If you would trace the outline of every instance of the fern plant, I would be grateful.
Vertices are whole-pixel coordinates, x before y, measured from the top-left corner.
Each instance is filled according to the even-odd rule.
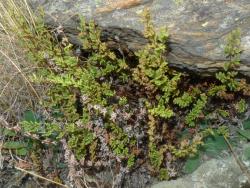
[[[236,80],[237,72],[232,70],[240,63],[240,48],[239,31],[234,31],[228,38],[228,42],[225,48],[225,52],[230,60],[224,67],[224,71],[216,74],[216,78],[221,82],[218,86],[218,80],[210,83],[185,86],[186,80],[183,74],[169,67],[165,56],[167,51],[166,45],[169,35],[164,27],[158,34],[155,30],[148,11],[146,9],[143,13],[143,22],[145,26],[144,35],[149,43],[135,54],[139,63],[133,68],[129,68],[125,60],[117,57],[100,39],[101,31],[93,21],[87,23],[82,17],[79,29],[79,36],[85,56],[76,57],[73,52],[75,47],[65,37],[60,41],[54,38],[53,33],[47,29],[41,19],[35,20],[36,24],[32,28],[28,27],[24,19],[20,20],[19,31],[20,45],[27,50],[27,55],[30,61],[37,63],[38,69],[32,77],[33,82],[47,86],[49,94],[40,102],[49,114],[43,121],[24,121],[20,124],[24,132],[37,134],[44,139],[50,138],[56,141],[65,138],[68,145],[78,159],[89,159],[94,162],[98,160],[98,155],[102,144],[107,145],[109,155],[131,168],[136,164],[138,158],[148,159],[150,164],[161,179],[168,179],[169,175],[166,166],[166,155],[172,156],[172,161],[195,155],[210,129],[203,131],[198,125],[200,117],[207,111],[213,111],[206,108],[213,97],[230,98],[233,92],[237,91],[249,92],[246,82]],[[145,105],[147,110],[145,120],[147,134],[145,140],[147,147],[143,146],[144,151],[139,154],[134,151],[137,149],[135,136],[130,136],[125,131],[127,124],[135,121],[131,117],[126,123],[121,116],[116,117],[117,113],[125,109],[135,116],[139,115],[128,107],[132,104],[138,106],[139,102],[131,102],[135,98],[128,96],[126,91],[120,96],[117,88],[125,86],[133,88],[138,88],[145,93],[139,94],[145,98]],[[191,134],[192,138],[178,139],[175,133],[180,129],[191,130],[196,132]],[[239,112],[243,112],[247,107],[241,99],[235,107]],[[222,110],[214,110],[222,116],[229,116]],[[104,139],[100,139],[100,132],[106,134]],[[142,105],[137,110],[144,111]],[[179,122],[183,123],[183,127],[179,128]]]
[[[132,153],[130,153],[130,148],[134,146],[136,141],[134,138],[129,138],[127,134],[125,134],[123,130],[119,127],[113,124],[110,124],[112,125],[107,126],[111,128],[111,136],[110,141],[109,143],[112,149],[112,150],[117,157],[124,159],[124,158],[127,159],[127,165],[128,167],[132,167],[134,164],[135,159],[135,155]]]
[[[239,83],[235,79],[238,73],[237,72],[232,70],[233,69],[235,69],[240,63],[240,55],[242,51],[241,46],[241,33],[239,29],[237,29],[233,31],[227,36],[227,43],[225,47],[224,51],[226,55],[229,59],[229,62],[226,62],[224,65],[224,72],[220,72],[216,74],[216,78],[223,84],[231,91],[237,91],[238,85]]]
[[[205,94],[201,94],[199,99],[198,100],[194,105],[192,109],[187,115],[185,119],[185,121],[189,126],[193,126],[195,125],[195,121],[201,114],[206,105],[207,101],[207,96]]]
[[[152,115],[157,116],[168,119],[174,114],[172,110],[168,105],[169,101],[173,94],[178,93],[178,83],[181,77],[181,73],[179,73],[171,69],[169,69],[168,64],[164,58],[164,54],[166,50],[166,44],[168,37],[168,33],[166,29],[162,28],[159,34],[154,31],[154,27],[151,21],[150,14],[148,10],[143,11],[143,22],[145,26],[144,36],[149,40],[149,44],[142,50],[141,50],[136,54],[139,59],[139,65],[134,69],[133,76],[134,80],[142,85],[148,90],[154,93],[155,91],[161,92],[161,96],[157,98],[156,104],[152,104],[148,105],[150,109],[149,111]]]

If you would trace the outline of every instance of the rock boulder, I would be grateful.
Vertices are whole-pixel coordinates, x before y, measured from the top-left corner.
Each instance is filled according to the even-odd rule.
[[[225,40],[226,35],[236,28],[240,28],[242,33],[242,44],[243,52],[241,56],[241,65],[238,69],[241,74],[250,77],[250,4],[249,0],[215,0],[211,1],[205,0],[142,0],[29,0],[31,5],[35,9],[42,4],[47,15],[46,22],[49,27],[56,27],[60,24],[64,26],[64,29],[74,44],[80,44],[77,38],[77,28],[79,21],[76,15],[84,16],[88,19],[94,19],[98,25],[102,28],[102,40],[107,42],[112,47],[126,49],[132,52],[142,48],[148,42],[142,37],[143,27],[138,14],[146,7],[149,7],[151,12],[153,21],[156,29],[164,26],[168,27],[170,34],[170,38],[169,43],[170,51],[167,55],[170,66],[180,69],[188,70],[203,75],[210,75],[222,67],[226,59],[224,52]]]

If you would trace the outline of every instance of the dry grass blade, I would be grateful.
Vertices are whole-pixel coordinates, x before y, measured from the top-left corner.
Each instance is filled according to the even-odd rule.
[[[38,104],[40,97],[43,92],[41,89],[41,86],[36,86],[30,81],[29,77],[34,71],[37,68],[36,65],[28,61],[24,50],[19,45],[19,40],[22,33],[23,32],[21,28],[23,23],[22,24],[19,20],[20,17],[33,32],[35,27],[35,18],[31,10],[28,5],[27,0],[5,0],[7,1],[0,0],[0,86],[1,90],[0,95],[0,111],[2,116],[5,116],[6,120],[10,120],[13,121],[18,120],[23,112],[28,109],[33,109],[37,107],[33,104]]]
[[[33,25],[33,27],[37,27],[36,26],[33,15],[32,11],[31,11],[29,6],[27,2],[27,0],[24,0],[24,2],[28,12],[29,12],[29,15]]]
[[[28,79],[23,73],[19,67],[12,61],[10,57],[1,50],[0,49],[0,53],[8,59],[9,61],[17,70],[22,76],[25,81],[26,81],[33,92],[38,99],[40,99],[39,95],[38,94]]]
[[[28,174],[29,174],[36,177],[47,181],[52,183],[63,187],[67,188],[69,187],[58,182],[51,180],[39,175],[34,173],[18,167],[15,167],[16,169]]]

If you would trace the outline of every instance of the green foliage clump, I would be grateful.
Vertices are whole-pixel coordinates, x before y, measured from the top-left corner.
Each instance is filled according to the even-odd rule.
[[[124,130],[124,120],[117,121],[112,116],[117,108],[122,109],[130,105],[130,98],[126,95],[119,96],[116,83],[127,85],[139,86],[146,99],[145,105],[147,109],[147,129],[146,150],[141,156],[148,159],[153,169],[157,171],[160,179],[169,179],[169,174],[164,162],[166,153],[172,156],[172,160],[194,156],[202,145],[205,137],[212,132],[209,128],[204,131],[198,124],[199,120],[205,112],[211,110],[206,108],[212,98],[231,98],[232,92],[246,90],[246,83],[236,81],[237,72],[232,70],[239,64],[241,51],[239,38],[240,34],[238,30],[233,32],[228,38],[228,42],[224,50],[230,61],[224,65],[224,71],[216,74],[217,80],[210,84],[184,86],[185,75],[169,67],[165,55],[167,51],[166,45],[169,35],[166,29],[161,29],[159,33],[156,33],[148,11],[143,11],[143,22],[145,26],[144,36],[148,39],[148,44],[135,54],[138,60],[138,65],[128,71],[128,66],[125,60],[119,58],[100,39],[101,31],[92,20],[88,23],[82,18],[79,30],[79,38],[82,43],[82,51],[87,54],[78,57],[73,54],[75,48],[64,36],[60,42],[54,38],[52,33],[45,27],[41,19],[36,20],[36,25],[31,29],[23,19],[20,23],[20,45],[27,49],[27,55],[31,61],[36,62],[39,67],[32,78],[34,82],[48,86],[48,96],[41,101],[43,106],[52,117],[40,122],[34,117],[26,119],[20,124],[24,132],[37,134],[44,139],[48,138],[58,141],[63,138],[67,139],[67,144],[79,160],[84,159],[97,160],[99,148],[101,141],[95,132],[99,131],[107,133],[105,141],[115,157],[126,162],[128,168],[132,168],[136,162],[138,155],[135,151],[136,140],[134,135],[130,136]],[[195,129],[195,133],[191,133],[192,138],[178,139],[176,135],[170,133],[180,132],[177,123],[183,123],[183,128],[187,131]],[[241,99],[235,108],[241,113],[246,110],[246,103]],[[222,110],[218,110],[219,114],[225,118],[230,115]],[[103,125],[98,125],[97,119],[103,121]],[[222,127],[219,132],[226,134]]]
[[[134,69],[133,76],[134,80],[142,85],[148,90],[153,93],[157,91],[162,94],[156,98],[157,100],[156,104],[152,104],[148,105],[150,108],[149,112],[153,115],[168,119],[174,115],[174,114],[168,103],[172,95],[178,93],[178,83],[181,77],[181,73],[179,73],[173,70],[169,69],[168,64],[164,58],[164,54],[166,50],[166,44],[168,37],[168,32],[163,28],[158,35],[154,30],[154,27],[151,21],[149,11],[144,11],[143,16],[144,17],[143,22],[145,26],[144,36],[149,40],[149,44],[142,50],[136,53],[136,54],[139,59],[139,65]]]
[[[156,129],[157,122],[154,116],[150,115],[148,116],[149,120],[148,123],[149,127],[148,132],[149,139],[148,148],[148,154],[150,162],[150,164],[154,167],[152,168],[156,169],[158,172],[162,164],[164,157],[163,158],[164,149],[159,149],[156,144],[157,143],[155,139]]]
[[[211,87],[209,89],[207,94],[209,95],[207,96],[213,96],[211,97],[215,96],[220,97],[220,95],[222,92],[226,92],[226,86],[224,85],[211,85]]]
[[[23,131],[26,132],[31,133],[38,134],[44,137],[49,138],[51,137],[56,138],[59,134],[61,131],[61,130],[57,124],[47,123],[36,122],[22,121],[21,124]]]
[[[161,181],[165,180],[169,180],[169,173],[167,169],[163,168],[161,168],[159,172],[159,178]]]
[[[157,116],[163,118],[168,119],[174,115],[174,113],[172,109],[168,107],[165,106],[164,99],[160,99],[158,102],[157,106],[151,107],[149,109],[149,113],[154,116]]]
[[[240,100],[240,101],[235,104],[235,109],[238,111],[236,112],[242,113],[246,111],[248,106],[245,100],[243,99]]]
[[[128,102],[127,98],[125,97],[121,97],[119,100],[119,105],[123,106],[127,104]]]
[[[241,33],[239,29],[236,29],[229,34],[227,38],[227,43],[224,50],[227,57],[228,59],[229,57],[229,62],[226,62],[224,65],[224,72],[222,72],[216,73],[216,78],[231,91],[237,91],[238,85],[239,84],[238,81],[236,81],[235,77],[237,76],[238,72],[231,70],[237,67],[240,63],[240,55],[242,51],[241,46]]]
[[[232,95],[227,93],[228,91],[238,91],[238,81],[234,78],[238,75],[236,71],[230,71],[239,64],[239,56],[242,50],[239,50],[240,42],[238,38],[240,34],[238,30],[233,32],[228,38],[228,42],[225,48],[226,55],[230,58],[230,62],[225,64],[224,68],[224,72],[220,72],[216,74],[216,78],[222,83],[218,85],[214,82],[205,89],[201,90],[197,87],[188,88],[186,91],[180,92],[179,88],[181,84],[183,76],[182,74],[168,67],[168,64],[164,55],[166,52],[166,44],[168,37],[167,29],[161,29],[160,33],[156,33],[150,17],[149,11],[143,11],[143,22],[145,26],[144,35],[147,38],[149,42],[145,48],[137,52],[136,55],[140,62],[133,72],[133,79],[142,86],[144,86],[145,90],[150,92],[150,95],[155,95],[155,100],[147,101],[146,105],[148,109],[149,117],[148,127],[149,145],[149,158],[153,167],[159,170],[162,164],[163,151],[159,149],[157,141],[154,137],[158,128],[159,119],[163,119],[166,121],[175,115],[177,110],[181,111],[185,108],[190,108],[189,112],[185,115],[185,124],[193,128],[197,123],[199,118],[203,116],[208,102],[213,97],[226,98],[231,99]],[[177,147],[170,144],[166,149],[179,159],[196,153],[199,147],[203,143],[201,135],[198,139],[188,144],[188,142]]]
[[[224,51],[227,56],[230,60],[230,61],[226,63],[224,67],[225,71],[227,71],[232,68],[239,65],[240,63],[240,55],[242,51],[241,44],[241,32],[239,28],[237,29],[232,31],[227,37],[227,43],[224,49]]]
[[[22,156],[26,156],[28,153],[29,152],[28,147],[28,142],[20,141],[5,141],[3,145],[2,144],[2,149],[5,150],[9,150],[13,151],[16,155]]]
[[[201,114],[203,110],[206,105],[207,101],[207,96],[205,94],[201,94],[199,99],[198,100],[194,105],[192,109],[187,115],[185,119],[185,121],[189,126],[193,126],[195,125],[195,121]]]
[[[41,17],[37,22],[33,29],[26,27],[25,23],[20,25],[20,45],[28,50],[27,54],[30,60],[37,63],[39,67],[36,73],[32,77],[33,82],[49,86],[48,93],[48,97],[42,101],[44,107],[50,110],[53,115],[56,110],[60,114],[53,117],[58,123],[47,123],[24,121],[21,124],[24,132],[35,133],[45,138],[52,137],[56,139],[66,138],[69,146],[79,159],[85,158],[89,153],[93,159],[94,157],[97,142],[93,131],[85,127],[91,120],[90,112],[87,105],[98,105],[102,107],[109,107],[107,101],[116,93],[111,89],[110,76],[117,73],[127,67],[123,59],[118,59],[114,53],[109,50],[105,44],[100,41],[100,31],[93,22],[86,23],[84,19],[81,20],[80,32],[79,37],[82,40],[83,48],[88,53],[88,57],[84,61],[73,54],[74,49],[72,45],[68,42],[67,38],[63,38],[61,42],[56,41],[51,32],[44,25]],[[117,137],[111,143],[111,147],[116,155],[129,156],[129,151],[127,145],[128,138],[124,133],[122,136],[113,130]],[[132,166],[134,160],[132,154],[129,159],[129,165]],[[122,98],[119,103],[124,106],[126,99]],[[82,122],[83,125],[79,127],[77,122]],[[60,121],[64,122],[59,126]]]
[[[227,110],[221,109],[217,109],[218,114],[223,117],[225,117],[223,118],[229,117],[229,112]]]
[[[158,149],[156,145],[153,143],[149,143],[149,157],[151,165],[157,170],[159,170],[163,161],[163,155],[162,151]]]
[[[130,139],[127,134],[125,134],[121,128],[117,126],[113,125],[108,126],[111,128],[111,137],[109,142],[111,147],[115,154],[119,157],[125,158],[125,157],[129,156],[129,145],[133,145],[135,144],[135,140],[134,139]]]
[[[88,150],[88,146],[90,146],[90,144],[94,142],[95,138],[94,134],[90,131],[88,129],[79,127],[72,123],[73,124],[68,124],[64,129],[60,137],[64,137],[68,138],[68,144],[69,146],[73,151],[76,155],[76,156],[79,160],[85,158],[87,154]]]
[[[183,108],[187,107],[193,102],[193,98],[188,92],[184,92],[182,96],[175,98],[173,102],[175,103],[173,104],[177,104],[179,107]]]
[[[166,121],[177,114],[175,113],[183,110],[181,109],[190,108],[189,112],[185,116],[185,124],[193,128],[197,123],[199,118],[203,118],[205,113],[208,102],[217,97],[221,99],[233,100],[234,94],[229,92],[247,91],[246,83],[240,82],[236,79],[237,72],[232,70],[240,64],[240,55],[241,51],[240,44],[240,31],[238,30],[233,31],[228,37],[225,52],[230,61],[224,64],[224,72],[220,72],[216,74],[216,78],[220,81],[221,84],[214,83],[208,84],[206,89],[202,86],[188,88],[186,91],[180,92],[179,88],[181,84],[183,76],[182,74],[168,67],[168,63],[164,58],[164,54],[167,50],[165,46],[168,38],[168,33],[164,29],[158,34],[154,31],[152,21],[151,23],[149,12],[145,11],[143,15],[145,28],[144,36],[148,39],[149,43],[145,48],[136,54],[139,60],[139,65],[134,70],[133,75],[133,79],[141,85],[154,96],[156,96],[154,101],[147,101],[146,105],[148,109],[149,117],[148,128],[149,144],[149,158],[153,167],[157,169],[161,168],[163,158],[162,157],[164,152],[169,152],[177,158],[183,158],[191,155],[195,155],[200,147],[203,143],[203,138],[207,136],[202,133],[193,140],[191,141],[183,142],[178,146],[169,145],[164,151],[160,149],[157,139],[155,139],[155,135],[159,127],[159,119],[164,119]],[[247,108],[241,100],[236,106],[240,113],[242,112]],[[224,117],[228,117],[229,113],[220,109],[219,113]],[[240,87],[240,84],[244,85],[244,87]]]
[[[170,151],[171,151],[176,158],[183,158],[193,156],[196,154],[200,146],[203,145],[203,140],[202,142],[203,137],[202,134],[198,134],[194,136],[192,140],[189,140],[185,139],[180,142],[180,146],[179,147],[173,146],[168,146]]]

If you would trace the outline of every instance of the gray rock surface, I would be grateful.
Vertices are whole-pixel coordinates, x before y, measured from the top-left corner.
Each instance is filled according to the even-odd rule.
[[[176,180],[169,181],[165,181],[158,183],[154,184],[151,188],[250,188],[250,184],[248,182],[247,176],[243,173],[239,166],[231,155],[227,156],[221,157],[217,159],[212,159],[203,163],[200,167],[193,172],[193,173],[183,177]],[[250,161],[249,154],[250,144],[245,144],[241,147],[235,148],[236,150],[237,156],[241,159],[248,169],[250,169]]]
[[[151,187],[154,188],[242,188],[247,186],[247,179],[242,173],[240,169],[234,160],[235,159],[229,158],[231,159],[223,160],[213,159],[203,164],[192,174],[183,178],[180,178],[176,180],[161,182]]]
[[[190,70],[204,75],[211,74],[222,67],[223,63],[226,59],[223,50],[225,43],[225,37],[229,32],[238,27],[242,30],[242,46],[244,50],[241,57],[242,64],[239,68],[240,73],[250,77],[250,0],[185,0],[180,3],[176,3],[177,0],[28,0],[35,10],[40,4],[45,8],[45,12],[51,16],[46,19],[47,24],[55,28],[59,23],[65,25],[65,32],[68,33],[71,39],[75,44],[79,44],[76,37],[77,31],[78,20],[75,15],[77,14],[84,16],[88,19],[94,19],[103,30],[102,36],[104,41],[108,41],[110,46],[117,47],[117,41],[124,48],[133,51],[140,49],[147,41],[142,36],[143,26],[138,15],[145,7],[150,7],[153,20],[157,29],[162,26],[167,26],[171,35],[169,45],[171,50],[168,56],[170,65],[177,68]]]

